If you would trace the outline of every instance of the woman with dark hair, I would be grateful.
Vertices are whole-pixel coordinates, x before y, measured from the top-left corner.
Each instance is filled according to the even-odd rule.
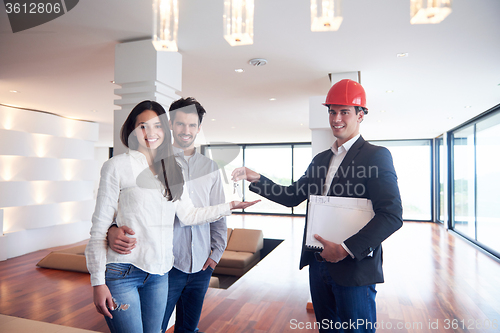
[[[92,219],[91,237],[86,250],[87,266],[91,275],[91,283],[94,288],[94,302],[98,312],[104,315],[111,332],[118,333],[160,332],[167,300],[168,286],[168,272],[173,265],[172,244],[174,215],[177,215],[182,223],[186,225],[202,224],[219,220],[222,216],[230,215],[230,210],[245,208],[258,202],[243,202],[235,201],[211,207],[195,208],[184,188],[182,169],[176,162],[172,151],[170,131],[164,108],[154,101],[143,101],[133,108],[121,129],[121,141],[129,148],[128,152],[114,157],[103,164],[95,210]],[[108,248],[106,238],[107,230],[114,222],[119,226],[128,226],[134,230],[137,241],[136,249],[132,253],[123,255],[115,252]]]

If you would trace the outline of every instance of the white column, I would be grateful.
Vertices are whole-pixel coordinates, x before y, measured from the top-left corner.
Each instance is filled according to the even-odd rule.
[[[182,85],[182,55],[177,52],[157,51],[154,47],[151,40],[144,40],[126,43],[116,44],[115,53],[115,84],[122,86],[115,90],[115,95],[121,96],[121,99],[116,99],[114,104],[122,108],[114,112],[114,155],[122,153],[126,151],[125,146],[121,143],[120,136],[120,131],[123,124],[128,115],[135,105],[144,100],[152,100],[161,104],[167,111],[172,101],[180,98],[177,92],[181,91]]]

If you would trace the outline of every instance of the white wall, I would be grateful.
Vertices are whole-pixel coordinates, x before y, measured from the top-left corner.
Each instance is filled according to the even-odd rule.
[[[98,164],[95,159],[94,143],[98,138],[98,124],[70,119],[47,113],[14,108],[0,105],[0,232],[0,261],[45,248],[69,244],[89,238],[90,222],[95,203],[95,183],[98,177]]]

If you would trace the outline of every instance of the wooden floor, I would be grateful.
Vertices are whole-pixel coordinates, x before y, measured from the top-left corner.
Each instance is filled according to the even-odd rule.
[[[500,263],[453,234],[448,232],[440,225],[429,223],[405,222],[404,227],[384,242],[384,268],[386,282],[377,286],[378,332],[498,332],[500,324]],[[228,289],[208,289],[199,327],[204,332],[296,332],[308,331],[299,327],[314,324],[314,316],[306,312],[306,304],[309,300],[307,267],[299,272],[298,267],[303,228],[303,218],[232,215],[228,221],[228,226],[262,229],[266,238],[286,239],[274,251]],[[35,263],[51,251],[45,250],[0,262],[0,314],[18,317],[95,331],[108,332],[104,319],[94,311],[88,274],[36,268]]]

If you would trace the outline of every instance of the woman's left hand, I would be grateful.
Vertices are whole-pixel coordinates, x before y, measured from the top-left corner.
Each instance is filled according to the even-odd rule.
[[[249,207],[261,201],[262,200],[257,200],[253,201],[242,201],[244,202],[238,201],[232,201],[231,204],[231,210],[240,209],[244,209]]]

